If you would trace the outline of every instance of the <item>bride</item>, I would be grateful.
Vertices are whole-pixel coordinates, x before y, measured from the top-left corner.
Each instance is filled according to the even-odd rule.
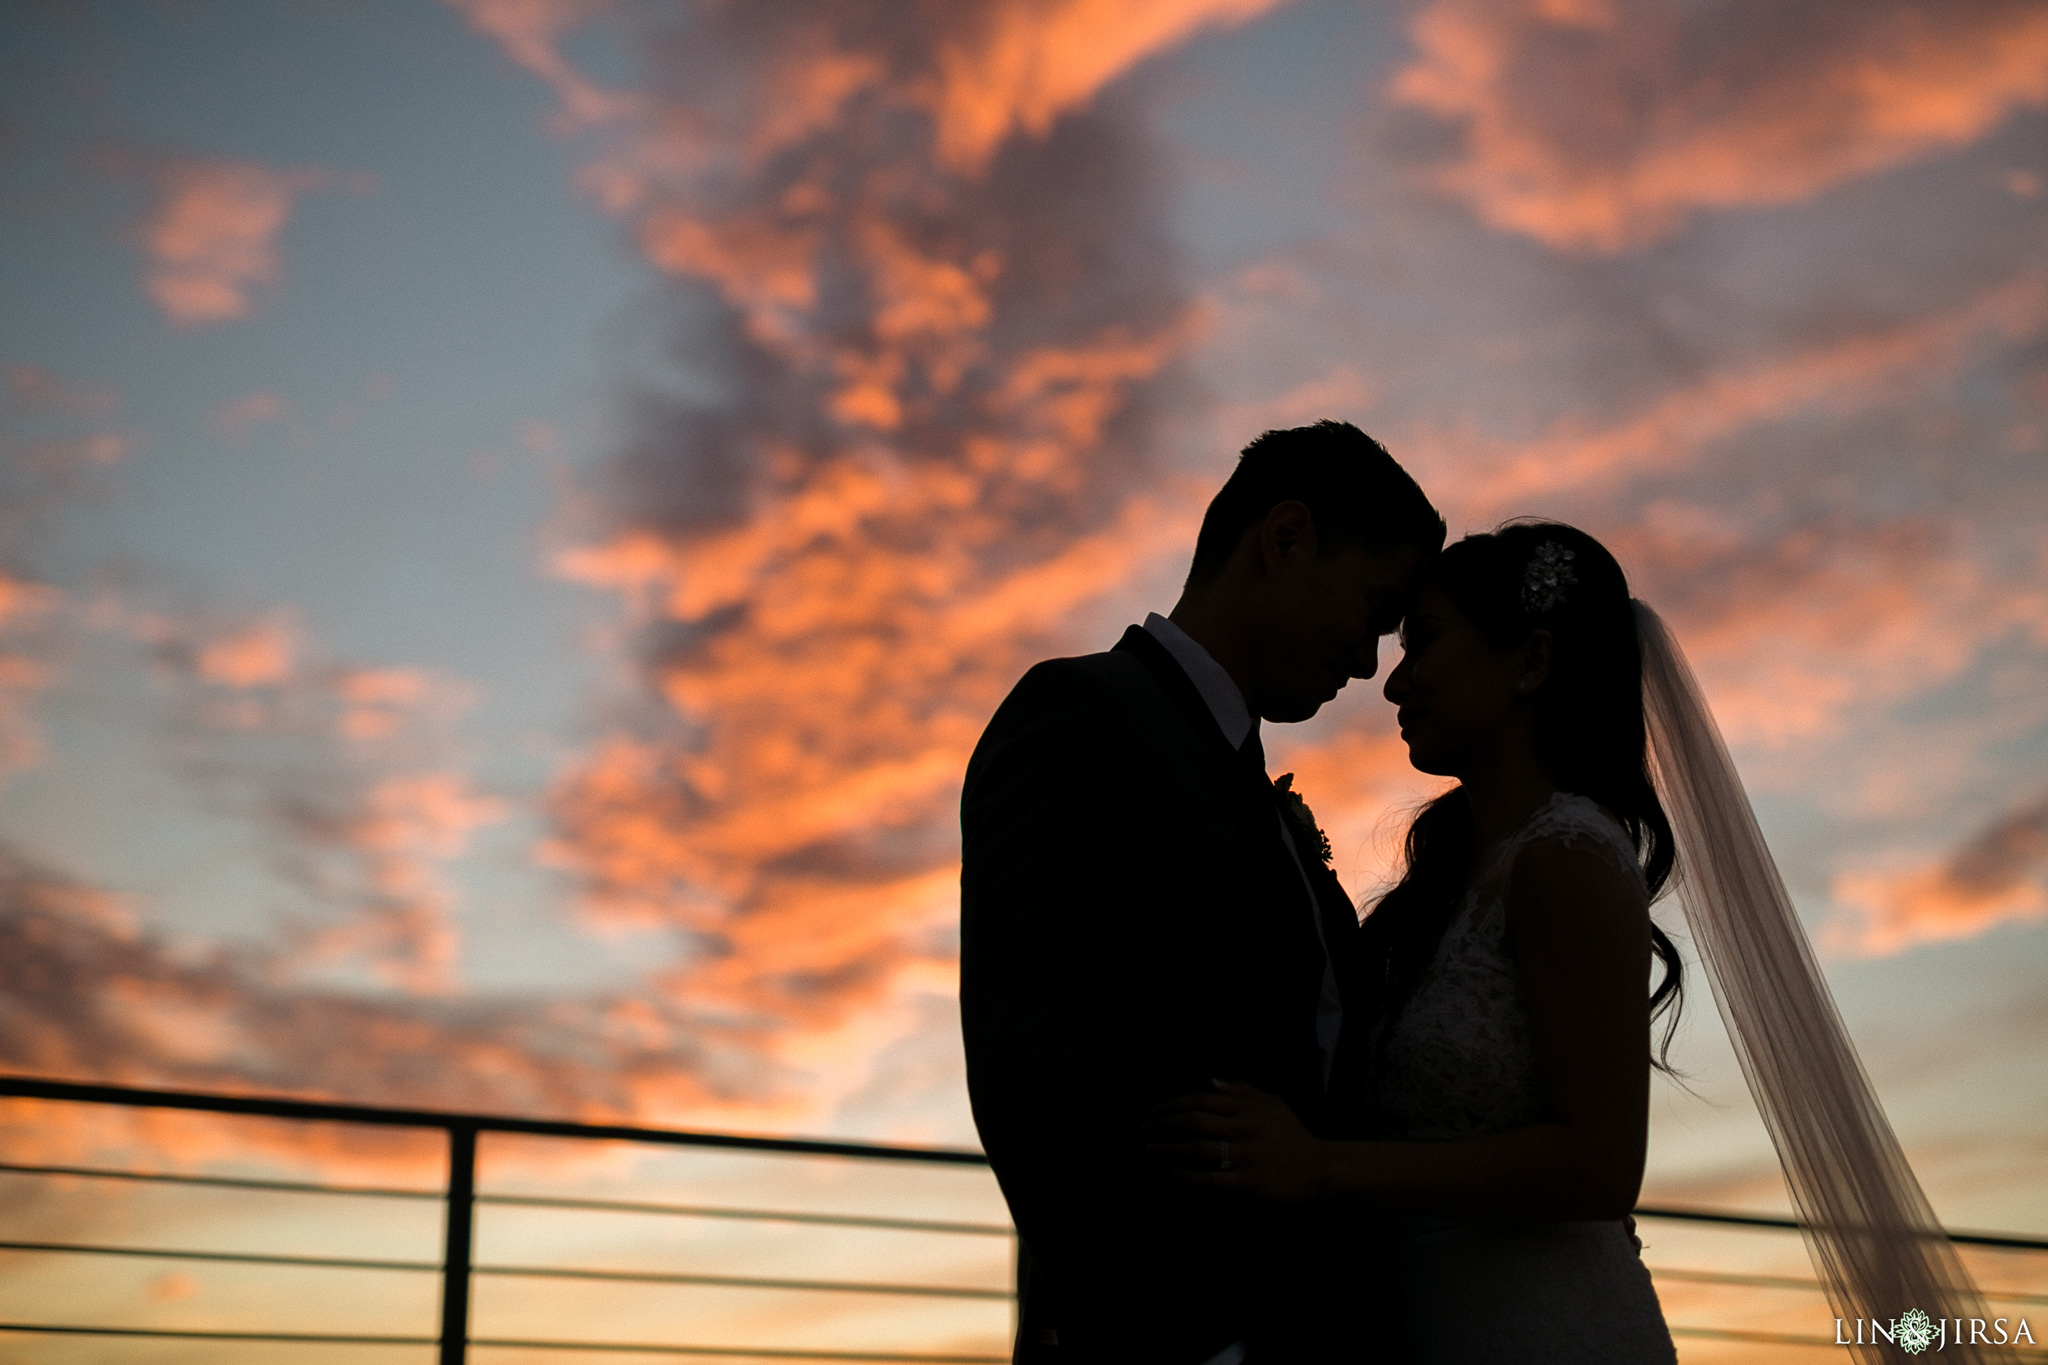
[[[1402,630],[1405,657],[1385,683],[1414,767],[1458,782],[1417,814],[1407,834],[1405,873],[1359,930],[1381,994],[1360,1109],[1373,1116],[1362,1140],[1316,1138],[1279,1099],[1232,1082],[1164,1106],[1154,1149],[1192,1182],[1285,1201],[1348,1201],[1393,1219],[1410,1359],[1419,1362],[1674,1362],[1675,1354],[1630,1218],[1644,1172],[1650,1075],[1663,1061],[1682,994],[1681,958],[1647,911],[1675,872],[1694,938],[1756,1099],[1775,1140],[1834,1317],[1892,1319],[1917,1306],[1931,1315],[1968,1316],[1972,1290],[1912,1176],[1864,1078],[1705,706],[1661,620],[1631,596],[1621,567],[1595,539],[1567,525],[1515,523],[1451,546],[1433,564]]]

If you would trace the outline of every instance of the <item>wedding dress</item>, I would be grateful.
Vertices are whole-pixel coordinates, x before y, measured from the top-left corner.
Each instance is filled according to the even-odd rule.
[[[1670,1365],[1676,1354],[1630,1223],[1623,1221],[1516,1223],[1410,1216],[1399,1220],[1399,1261],[1411,1362],[1519,1365]],[[1381,1136],[1393,1140],[1440,1142],[1474,1138],[1528,1125],[1545,1117],[1533,1035],[1516,963],[1506,943],[1506,889],[1516,852],[1537,840],[1555,840],[1605,856],[1639,882],[1642,876],[1631,841],[1619,823],[1583,795],[1560,793],[1548,800],[1483,866],[1439,945],[1431,967],[1390,1028],[1375,1030]]]

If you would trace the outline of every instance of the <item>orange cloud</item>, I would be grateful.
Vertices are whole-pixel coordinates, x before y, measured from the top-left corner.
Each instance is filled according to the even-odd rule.
[[[207,640],[198,647],[194,665],[199,678],[234,688],[250,688],[283,682],[291,674],[296,646],[296,626],[289,615],[275,615]]]
[[[564,576],[619,592],[628,604],[645,685],[645,710],[574,761],[554,789],[548,861],[579,876],[592,923],[672,928],[687,947],[665,990],[748,1027],[824,1099],[859,1084],[889,1027],[929,1027],[914,1000],[952,994],[957,783],[986,718],[1024,667],[1061,647],[1105,645],[1075,624],[1191,545],[1204,493],[1161,477],[1149,458],[1154,415],[1178,382],[1192,317],[1162,250],[1165,216],[1134,119],[1094,108],[1094,95],[1134,64],[1205,27],[1250,19],[1271,1],[1116,4],[995,0],[916,12],[879,4],[824,15],[744,6],[705,14],[688,47],[663,46],[669,98],[586,178],[658,266],[723,305],[725,321],[705,350],[731,373],[729,402],[644,413],[645,429],[585,492],[555,562]]]
[[[1179,44],[1201,30],[1243,24],[1277,7],[1285,0],[1050,0],[1046,3],[983,5],[967,26],[938,43],[932,99],[942,160],[957,168],[980,166],[1004,139],[1018,133],[1043,138],[1057,117],[1086,104],[1098,90],[1144,59]]]
[[[157,173],[156,199],[137,232],[147,257],[144,291],[173,324],[188,327],[246,318],[253,309],[255,293],[276,283],[282,271],[276,245],[300,193],[331,184],[332,176],[320,171],[277,171],[250,161],[184,159],[167,162]]]
[[[1989,0],[1933,6],[1894,0],[1836,7],[1780,5],[1758,0],[1687,5],[1675,0],[1430,0],[1411,23],[1417,55],[1392,82],[1390,99],[1454,122],[1465,137],[1462,153],[1430,173],[1434,184],[1470,204],[1482,221],[1565,250],[1616,252],[1667,236],[1695,211],[1798,203],[1844,182],[1979,139],[2017,109],[2048,104],[2048,14],[2030,0]]]
[[[1840,874],[1833,883],[1833,900],[1849,912],[1826,927],[1824,942],[1869,956],[1887,955],[1925,943],[1973,937],[1999,924],[2048,920],[2048,800],[2009,812],[1943,861],[1907,867],[1892,873],[1858,872]]]

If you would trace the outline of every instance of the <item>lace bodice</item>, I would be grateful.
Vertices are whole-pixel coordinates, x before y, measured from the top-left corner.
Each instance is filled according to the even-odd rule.
[[[1431,966],[1389,1031],[1377,1030],[1379,1126],[1384,1136],[1403,1140],[1444,1141],[1481,1136],[1536,1122],[1543,1116],[1543,1098],[1528,1011],[1517,966],[1505,942],[1507,885],[1517,852],[1534,842],[1553,839],[1607,855],[1640,881],[1641,873],[1632,844],[1621,825],[1593,801],[1577,794],[1557,793],[1482,866],[1439,945]]]

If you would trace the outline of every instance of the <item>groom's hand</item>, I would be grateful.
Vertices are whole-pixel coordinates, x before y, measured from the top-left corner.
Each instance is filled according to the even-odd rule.
[[[1327,1144],[1309,1132],[1283,1100],[1246,1084],[1215,1081],[1213,1090],[1178,1097],[1157,1107],[1147,1127],[1148,1152],[1186,1182],[1216,1188],[1241,1190],[1284,1202],[1302,1201],[1322,1192]]]

